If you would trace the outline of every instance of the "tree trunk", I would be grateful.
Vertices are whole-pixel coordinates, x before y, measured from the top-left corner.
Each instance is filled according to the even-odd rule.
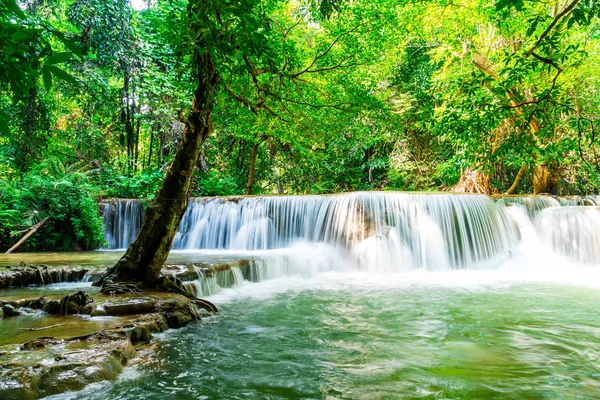
[[[257,155],[258,145],[259,144],[255,143],[252,148],[248,178],[247,186],[247,190],[246,194],[248,195],[252,195],[252,188],[254,183],[255,173],[255,167],[256,159]]]
[[[146,210],[144,220],[139,233],[122,258],[101,278],[100,283],[103,287],[115,282],[140,281],[147,287],[155,286],[172,245],[179,224],[188,204],[190,182],[201,151],[201,147],[211,130],[211,118],[218,89],[219,76],[213,59],[209,53],[201,54],[195,53],[194,60],[198,76],[198,86],[194,92],[192,106],[185,123],[182,139],[177,152],[157,195]]]
[[[19,241],[8,250],[3,254],[9,254],[16,250],[17,249],[31,236],[36,232],[48,221],[49,217],[46,217],[30,228],[29,229],[28,233],[23,236]]]
[[[520,169],[511,186],[504,194],[509,195],[513,193],[516,189],[526,169],[526,164],[523,164]]]
[[[550,179],[548,166],[544,165],[536,165],[534,168],[533,182],[534,186],[534,195],[542,193],[549,193]]]
[[[153,149],[154,142],[154,138],[155,126],[153,126],[151,130],[151,135],[150,139],[149,152],[147,164],[147,168],[149,169],[151,164]]]

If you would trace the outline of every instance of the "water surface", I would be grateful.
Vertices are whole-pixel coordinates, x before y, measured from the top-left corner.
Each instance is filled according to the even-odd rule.
[[[127,372],[117,382],[100,384],[77,394],[64,395],[58,398],[89,399],[161,399],[167,396],[180,399],[273,399],[504,398],[524,399],[557,398],[600,398],[600,321],[598,309],[600,290],[594,287],[538,282],[498,280],[494,272],[472,271],[464,274],[375,277],[367,274],[327,273],[312,279],[282,278],[226,290],[212,298],[222,306],[221,314],[184,329],[164,334],[154,362]]]

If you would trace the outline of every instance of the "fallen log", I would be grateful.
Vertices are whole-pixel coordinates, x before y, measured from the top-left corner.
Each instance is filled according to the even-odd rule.
[[[7,251],[3,254],[9,254],[11,253],[18,248],[31,236],[40,228],[46,223],[49,218],[49,216],[41,220],[41,221],[34,225],[30,228],[28,233],[23,236],[18,242]]]

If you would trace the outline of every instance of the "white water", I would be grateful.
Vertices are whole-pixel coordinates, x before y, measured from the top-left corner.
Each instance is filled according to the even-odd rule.
[[[537,230],[543,243],[557,253],[583,264],[600,264],[600,210],[595,207],[564,207],[562,208],[550,208],[543,210],[535,221]]]
[[[462,282],[471,280],[471,271],[491,270],[486,273],[475,274],[476,280],[518,276],[523,279],[576,280],[590,276],[590,268],[600,265],[600,211],[595,207],[560,206],[559,200],[546,196],[512,197],[497,199],[482,195],[422,194],[376,192],[372,193],[353,193],[325,196],[282,196],[193,199],[183,219],[173,248],[199,254],[230,254],[250,260],[246,272],[237,267],[209,276],[202,276],[194,283],[196,294],[211,296],[225,288],[240,286],[244,279],[256,282],[277,279],[309,278],[333,273],[349,278],[358,273],[371,277],[382,276],[384,280],[422,279],[447,282],[458,279]],[[132,232],[137,232],[141,211],[128,200],[110,213],[111,242],[126,246],[133,238]],[[563,271],[571,271],[567,278]]]
[[[139,200],[123,199],[116,199],[103,205],[103,221],[105,233],[105,239],[108,245],[108,249],[119,249],[128,247],[135,238],[140,229],[143,218],[143,209],[142,204]]]

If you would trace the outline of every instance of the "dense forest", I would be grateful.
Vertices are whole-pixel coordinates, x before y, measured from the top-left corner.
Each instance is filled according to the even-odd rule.
[[[593,1],[453,0],[413,1],[256,1],[110,0],[0,0],[0,248],[7,249],[30,227],[50,217],[44,227],[44,240],[30,239],[22,249],[89,249],[101,245],[104,237],[98,201],[114,197],[149,199],[156,195],[190,121],[190,108],[197,97],[198,57],[210,57],[219,82],[207,130],[188,192],[191,196],[328,193],[359,190],[452,191],[493,194],[510,193],[592,194],[600,192],[600,163],[596,141],[600,95],[600,6]]]

